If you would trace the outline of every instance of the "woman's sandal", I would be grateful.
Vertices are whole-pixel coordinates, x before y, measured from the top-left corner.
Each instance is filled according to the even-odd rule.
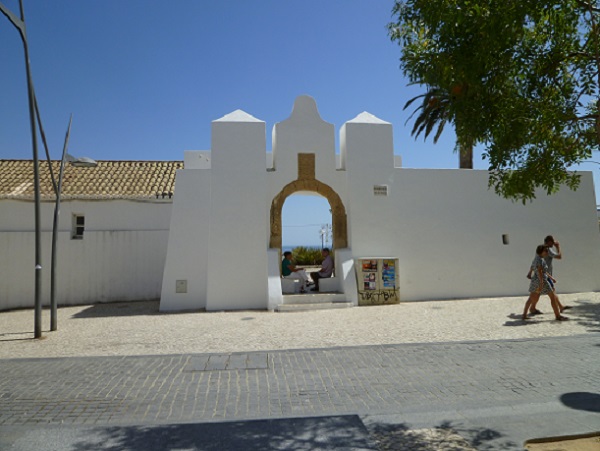
[[[561,313],[565,310],[572,309],[572,306],[563,306],[562,311],[561,309]]]
[[[530,315],[536,315],[543,314],[540,310],[536,309],[535,310],[530,312]]]
[[[558,321],[565,321],[569,320],[569,318],[561,315],[560,315],[555,319]]]

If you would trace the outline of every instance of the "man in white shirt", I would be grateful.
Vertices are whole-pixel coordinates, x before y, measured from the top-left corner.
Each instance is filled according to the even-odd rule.
[[[544,259],[548,267],[548,272],[551,276],[553,273],[553,267],[552,265],[553,259],[562,259],[562,255],[560,245],[558,241],[556,241],[552,235],[548,235],[544,240],[544,244],[548,247],[548,256]],[[553,249],[555,247],[556,251]]]
[[[328,248],[324,248],[322,251],[323,260],[320,271],[311,273],[311,277],[314,283],[315,283],[315,287],[310,290],[313,291],[319,291],[319,279],[323,278],[327,278],[331,277],[334,269],[334,264],[332,259],[330,255],[330,251]]]

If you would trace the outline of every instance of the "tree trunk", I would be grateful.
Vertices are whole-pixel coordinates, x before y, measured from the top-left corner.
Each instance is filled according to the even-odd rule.
[[[459,169],[473,169],[473,145],[471,144],[469,145],[461,145],[459,151]]]

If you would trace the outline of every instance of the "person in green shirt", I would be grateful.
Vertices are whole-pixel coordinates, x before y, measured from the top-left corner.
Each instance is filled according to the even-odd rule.
[[[295,279],[299,280],[300,284],[300,293],[305,293],[308,280],[308,276],[305,270],[296,267],[293,263],[293,257],[291,251],[285,251],[284,254],[284,258],[282,261],[282,268],[281,270],[283,278]]]

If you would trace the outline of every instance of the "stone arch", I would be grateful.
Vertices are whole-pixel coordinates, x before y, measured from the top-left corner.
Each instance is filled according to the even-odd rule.
[[[284,187],[274,198],[271,205],[270,214],[270,239],[269,244],[270,248],[281,249],[282,243],[282,223],[281,219],[283,206],[287,197],[295,193],[305,191],[315,192],[321,195],[327,199],[331,207],[332,215],[332,227],[333,243],[336,249],[340,249],[347,248],[348,244],[347,231],[347,220],[345,208],[339,195],[329,186],[315,179],[310,180],[295,180]]]

